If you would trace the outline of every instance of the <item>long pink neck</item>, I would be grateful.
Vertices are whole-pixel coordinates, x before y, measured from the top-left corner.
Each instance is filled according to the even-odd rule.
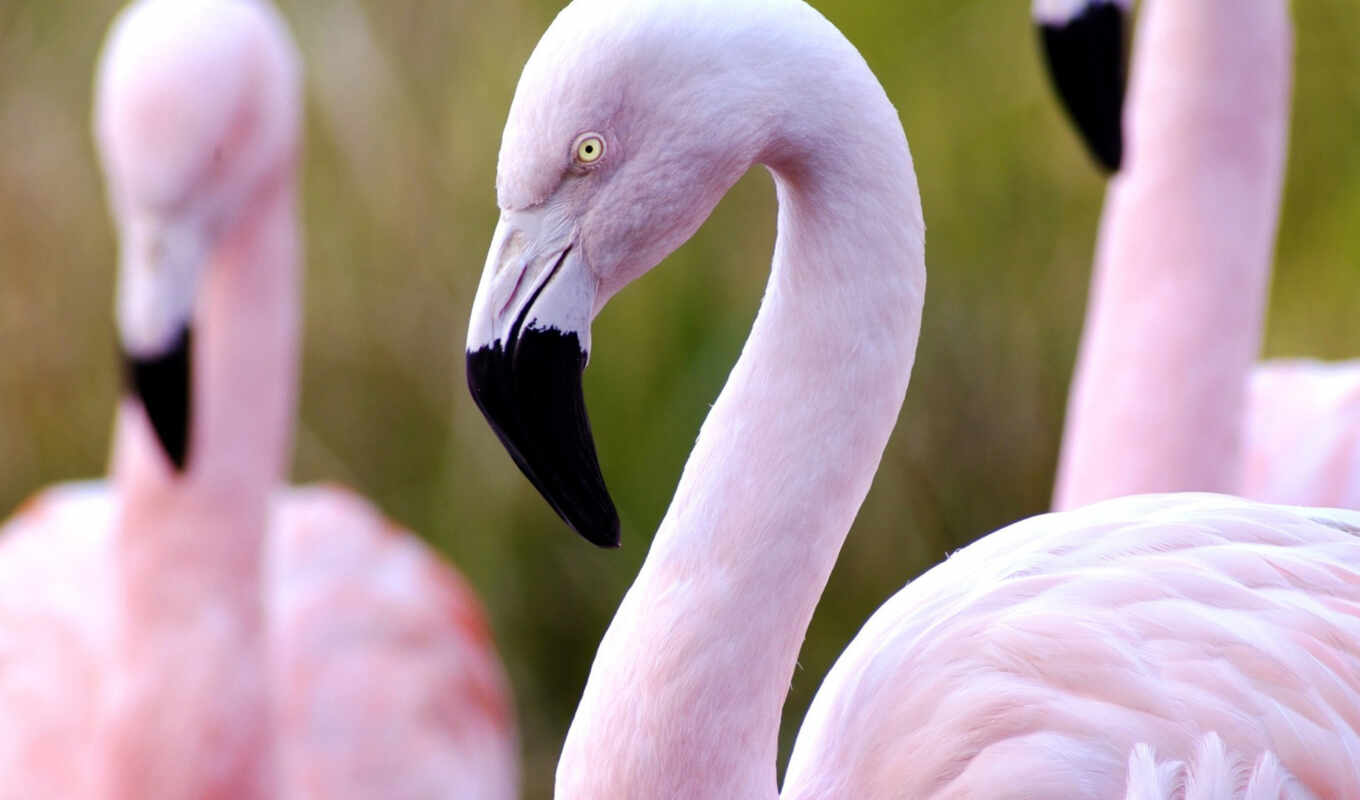
[[[273,756],[262,572],[271,493],[282,477],[291,446],[297,352],[297,249],[292,178],[272,187],[221,246],[206,269],[195,319],[192,361],[193,399],[188,472],[173,475],[139,403],[125,399],[118,414],[112,472],[121,505],[115,535],[119,625],[101,733],[104,740],[101,782],[110,798],[272,798]]]
[[[1238,491],[1242,477],[1243,419],[1248,373],[1259,349],[1281,195],[1288,128],[1292,40],[1287,4],[1281,0],[1149,0],[1138,36],[1127,112],[1128,148],[1124,171],[1111,183],[1101,229],[1091,297],[1069,404],[1054,500],[1055,509],[1069,508],[1120,495],[1162,491]]]
[[[854,127],[814,120],[788,152],[765,154],[776,177],[780,208],[773,272],[754,330],[702,429],[644,566],[604,638],[558,765],[557,798],[708,797],[772,798],[777,795],[776,754],[781,712],[807,626],[847,532],[867,492],[903,401],[919,331],[925,279],[920,202],[906,142],[894,111],[860,60],[864,81],[842,90],[838,102],[854,104]],[[808,110],[825,107],[806,99]]]

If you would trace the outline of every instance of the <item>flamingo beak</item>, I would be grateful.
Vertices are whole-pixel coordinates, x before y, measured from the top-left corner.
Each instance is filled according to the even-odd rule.
[[[1079,0],[1074,14],[1070,3],[1037,0],[1035,16],[1050,75],[1063,105],[1080,132],[1091,154],[1103,168],[1116,173],[1121,166],[1123,153],[1122,117],[1126,72],[1125,42],[1128,12],[1126,0]]]
[[[496,230],[473,307],[467,342],[467,380],[472,397],[520,470],[560,516],[577,533],[600,547],[618,547],[621,536],[618,514],[603,479],[584,402],[582,378],[588,358],[597,282],[575,243],[571,224],[550,205],[524,211],[504,212]]]
[[[191,320],[201,274],[207,255],[206,240],[195,225],[143,216],[128,218],[122,248],[116,314],[127,389],[140,400],[164,453],[177,472],[184,472],[188,458],[191,400]]]

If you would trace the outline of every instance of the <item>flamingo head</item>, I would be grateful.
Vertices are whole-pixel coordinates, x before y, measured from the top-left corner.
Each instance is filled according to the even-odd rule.
[[[186,469],[190,436],[192,323],[202,275],[252,203],[278,184],[295,157],[300,127],[297,113],[300,67],[283,22],[270,5],[256,0],[141,0],[128,7],[113,24],[98,67],[93,125],[113,216],[120,233],[120,264],[115,315],[129,389],[139,398],[169,462],[179,471]]]
[[[582,395],[582,375],[590,351],[590,323],[611,296],[657,264],[693,234],[726,191],[754,162],[772,163],[785,145],[783,123],[803,99],[783,64],[796,57],[814,69],[823,59],[834,72],[838,59],[792,44],[808,39],[790,28],[825,25],[825,21],[799,2],[751,3],[717,0],[677,3],[667,0],[575,0],[552,23],[525,66],[509,114],[499,156],[497,190],[501,212],[473,306],[467,341],[467,374],[472,396],[521,470],[571,528],[599,546],[618,546],[620,520],[603,480]]]
[[[1092,155],[1102,167],[1112,172],[1120,170],[1123,151],[1122,116],[1126,70],[1126,29],[1130,0],[1035,0],[1033,10],[1051,78],[1066,110],[1080,132]]]

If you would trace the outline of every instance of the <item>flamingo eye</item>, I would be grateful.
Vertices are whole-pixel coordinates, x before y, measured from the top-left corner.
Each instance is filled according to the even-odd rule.
[[[579,136],[574,147],[574,158],[578,164],[589,165],[598,161],[603,157],[605,150],[605,142],[599,134],[589,133]]]

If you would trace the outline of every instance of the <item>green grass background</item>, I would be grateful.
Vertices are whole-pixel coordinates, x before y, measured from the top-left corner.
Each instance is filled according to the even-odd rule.
[[[305,214],[307,249],[305,346],[295,480],[340,480],[371,496],[388,514],[427,537],[467,575],[486,602],[518,698],[528,798],[548,797],[556,754],[601,634],[645,553],[699,425],[741,346],[763,288],[773,236],[774,200],[768,176],[756,170],[737,186],[698,235],[664,265],[616,299],[597,321],[587,391],[602,461],[623,519],[624,549],[599,553],[571,535],[514,469],[467,396],[461,367],[465,323],[496,214],[493,185],[500,131],[521,66],[559,4],[542,0],[295,0],[284,3],[308,66]],[[1025,3],[990,0],[824,0],[817,6],[859,46],[900,110],[916,159],[927,216],[930,279],[921,349],[905,411],[811,628],[787,706],[784,751],[828,666],[872,609],[909,578],[980,534],[1046,507],[1066,392],[1083,310],[1103,184],[1065,124],[1042,75]],[[115,247],[88,132],[92,69],[105,27],[118,4],[107,0],[0,0],[0,509],[11,508],[40,485],[103,471],[117,382],[111,315]],[[1266,344],[1267,353],[1343,357],[1360,352],[1360,6],[1350,0],[1296,1],[1296,91],[1291,160]]]

